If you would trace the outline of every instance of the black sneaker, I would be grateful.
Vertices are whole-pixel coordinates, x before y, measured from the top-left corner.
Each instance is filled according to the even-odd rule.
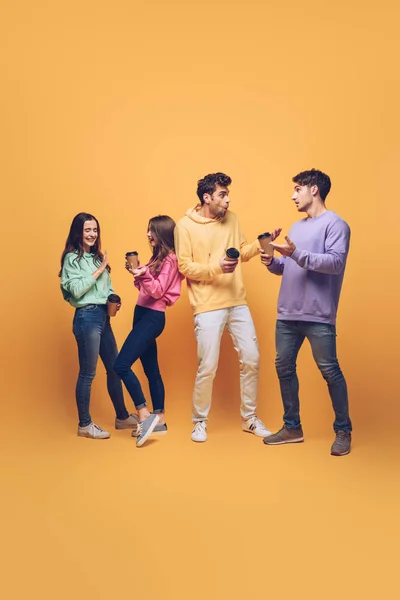
[[[336,437],[334,442],[331,448],[331,455],[337,456],[341,456],[346,455],[350,453],[351,445],[351,432],[341,430],[336,432]]]

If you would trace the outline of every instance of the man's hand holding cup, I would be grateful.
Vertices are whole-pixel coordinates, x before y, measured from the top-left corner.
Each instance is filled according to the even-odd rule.
[[[271,234],[262,234],[262,236],[259,236],[260,246],[261,244],[260,255],[261,261],[265,266],[269,266],[272,263],[274,246],[271,242],[273,242],[280,234],[283,228],[279,228],[274,230]],[[263,243],[260,237],[267,237],[268,241]],[[263,247],[268,248],[268,252],[267,253]]]
[[[238,250],[234,248],[230,248],[226,250],[225,257],[220,260],[220,265],[223,273],[233,273],[238,263],[239,258],[240,254]]]

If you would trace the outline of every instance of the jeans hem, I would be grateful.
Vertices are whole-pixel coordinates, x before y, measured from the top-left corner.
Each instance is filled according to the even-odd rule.
[[[352,431],[352,427],[348,428],[349,427],[342,427],[338,428],[334,427],[334,432],[337,433],[340,431],[343,431],[347,433],[351,433]]]

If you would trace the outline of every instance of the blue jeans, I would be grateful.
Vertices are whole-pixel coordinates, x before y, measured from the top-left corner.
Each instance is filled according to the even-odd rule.
[[[148,380],[154,413],[164,413],[165,390],[159,369],[158,360],[156,338],[161,334],[165,326],[165,313],[137,305],[134,312],[133,328],[123,345],[114,366],[115,370],[123,381],[137,409],[144,408],[147,404],[139,380],[131,368],[136,361],[140,359],[146,376]]]
[[[352,425],[349,416],[347,385],[339,365],[336,353],[336,329],[334,325],[314,322],[278,320],[276,327],[276,369],[279,379],[284,409],[284,422],[287,428],[296,428],[300,426],[299,402],[299,384],[296,369],[296,358],[305,338],[310,342],[314,359],[323,376],[327,383],[335,415],[334,430],[351,431]]]
[[[124,403],[122,386],[119,378],[114,369],[114,363],[118,353],[116,342],[110,324],[110,319],[107,314],[106,305],[99,305],[91,304],[76,310],[73,322],[73,332],[77,341],[80,369],[76,389],[76,399],[79,417],[79,425],[83,427],[91,423],[91,418],[89,410],[91,387],[96,371],[99,354],[106,369],[108,391],[114,406],[117,418],[126,419],[129,415]]]

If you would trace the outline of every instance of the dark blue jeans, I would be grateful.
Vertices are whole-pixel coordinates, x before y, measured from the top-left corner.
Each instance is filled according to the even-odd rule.
[[[279,379],[284,409],[284,423],[289,428],[295,428],[300,426],[299,401],[299,384],[296,369],[296,358],[305,338],[310,342],[314,359],[323,376],[327,383],[335,415],[334,430],[351,431],[352,425],[349,416],[347,385],[339,365],[336,353],[336,330],[335,326],[328,324],[313,322],[278,320],[276,327],[276,369]]]
[[[91,304],[76,310],[73,322],[73,332],[77,341],[80,369],[76,389],[76,399],[79,417],[79,426],[85,426],[91,423],[91,418],[89,410],[91,387],[95,375],[99,354],[106,369],[108,391],[114,406],[117,418],[126,419],[129,415],[124,403],[123,392],[121,382],[114,370],[114,363],[118,353],[116,342],[110,324],[105,305]]]
[[[163,413],[165,396],[164,386],[159,369],[156,339],[162,332],[165,326],[165,313],[136,305],[134,313],[133,328],[123,345],[114,366],[115,370],[123,381],[137,409],[146,406],[146,401],[139,380],[131,368],[136,361],[140,359],[146,376],[148,380],[154,413]]]

